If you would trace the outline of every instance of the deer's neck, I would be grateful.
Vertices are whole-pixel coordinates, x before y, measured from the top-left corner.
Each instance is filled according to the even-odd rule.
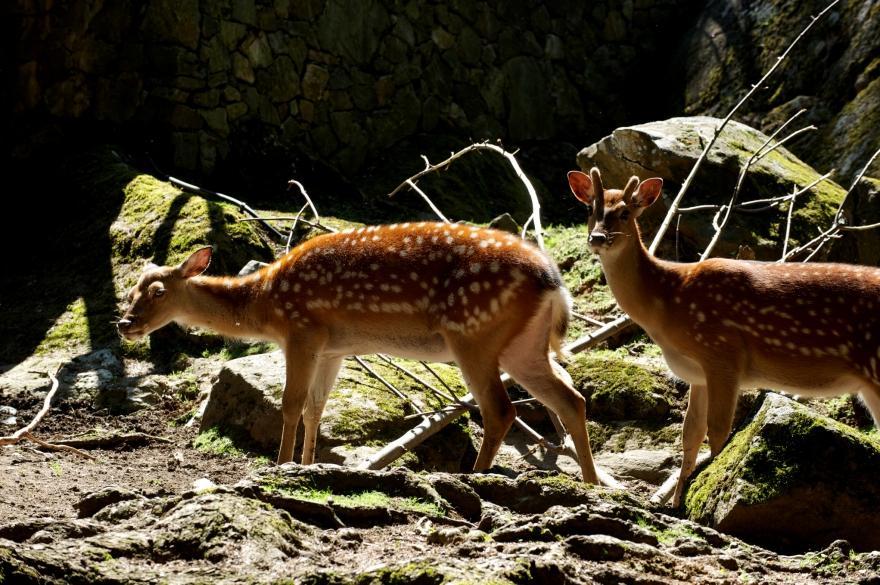
[[[261,288],[255,285],[252,279],[238,278],[194,277],[186,281],[186,299],[182,313],[176,320],[187,325],[209,329],[227,337],[275,340],[275,332],[271,329]]]
[[[680,285],[682,276],[675,264],[658,260],[651,255],[643,245],[637,225],[634,233],[621,247],[612,254],[601,255],[600,259],[607,282],[620,307],[637,323],[647,329],[662,316],[665,304],[674,296],[676,288]]]

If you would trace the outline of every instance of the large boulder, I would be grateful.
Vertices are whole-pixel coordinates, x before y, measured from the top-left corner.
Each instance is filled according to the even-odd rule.
[[[751,422],[734,437],[720,454],[695,478],[686,492],[685,505],[687,517],[719,530],[776,549],[803,549],[824,546],[836,539],[846,539],[858,550],[880,549],[880,485],[877,471],[880,467],[880,443],[846,426],[816,414],[806,407],[779,394],[769,393]]]
[[[721,121],[710,117],[689,117],[671,119],[618,129],[598,142],[581,150],[577,157],[578,165],[585,170],[597,165],[603,173],[604,186],[621,188],[633,173],[643,179],[655,176],[664,178],[664,193],[661,203],[650,208],[641,222],[645,239],[651,237],[674,197]],[[682,206],[726,204],[732,194],[742,167],[753,153],[757,152],[767,139],[766,135],[746,125],[731,121],[720,134],[699,171]],[[740,202],[786,195],[809,184],[821,175],[784,148],[778,148],[752,166],[743,183],[739,197]],[[718,256],[732,256],[743,243],[755,250],[758,259],[771,260],[780,257],[786,218],[777,208],[758,213],[734,213],[714,253]],[[828,226],[846,191],[833,181],[823,181],[798,198],[793,215],[790,237],[793,243],[802,243],[815,236],[817,228]],[[683,214],[677,228],[685,246],[684,255],[702,250],[713,235],[712,219],[715,211]],[[669,231],[666,242],[674,242],[674,230]]]
[[[411,405],[391,392],[353,360],[346,360],[329,399],[320,423],[316,460],[356,465],[385,443],[398,437],[417,424],[418,420],[406,417],[414,411]],[[216,429],[241,446],[272,452],[277,449],[281,438],[282,420],[280,409],[285,367],[282,352],[275,352],[238,358],[225,363],[215,380],[201,419],[201,433]],[[401,461],[408,465],[459,471],[465,455],[472,448],[467,429],[466,417],[462,417]],[[440,406],[436,398],[422,386],[374,356],[363,358],[368,366],[418,404],[422,411],[430,411]],[[453,389],[463,394],[463,387],[456,369],[442,364],[433,367]],[[410,363],[405,366],[411,371],[418,370],[418,365]],[[302,444],[302,429],[298,445]]]

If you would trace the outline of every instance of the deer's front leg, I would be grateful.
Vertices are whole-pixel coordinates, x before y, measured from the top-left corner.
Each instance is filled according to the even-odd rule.
[[[342,358],[338,357],[323,358],[319,361],[313,383],[308,395],[303,415],[304,431],[304,439],[301,462],[304,466],[313,463],[320,420],[330,392],[333,387],[342,363]]]
[[[684,487],[688,478],[694,469],[696,460],[700,447],[707,432],[707,409],[708,399],[706,386],[691,385],[689,393],[689,399],[682,432],[683,457],[681,467],[672,502],[673,506],[678,506],[683,495]]]
[[[282,464],[292,461],[297,429],[310,388],[315,377],[316,367],[318,357],[316,352],[298,348],[286,349],[286,378],[281,407],[283,420],[283,428],[277,463]]]

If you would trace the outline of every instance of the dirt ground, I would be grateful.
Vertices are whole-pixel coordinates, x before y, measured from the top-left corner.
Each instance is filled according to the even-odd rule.
[[[112,485],[142,491],[146,494],[179,493],[190,488],[195,480],[206,478],[219,485],[235,483],[264,461],[243,456],[215,455],[197,450],[192,446],[199,427],[171,426],[168,422],[184,414],[192,405],[168,401],[155,408],[147,408],[128,415],[111,415],[94,411],[84,406],[69,408],[62,404],[51,409],[36,429],[34,435],[45,440],[73,437],[96,428],[108,433],[141,433],[167,439],[139,445],[121,445],[115,448],[87,449],[97,458],[94,462],[67,452],[48,452],[27,441],[0,449],[0,524],[42,517],[75,518],[78,512],[73,505],[87,493]],[[19,427],[33,419],[41,404],[13,404],[18,410]],[[13,432],[5,428],[4,434]]]

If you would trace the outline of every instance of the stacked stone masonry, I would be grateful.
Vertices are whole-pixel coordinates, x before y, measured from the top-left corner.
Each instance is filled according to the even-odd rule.
[[[356,173],[375,153],[413,134],[446,131],[470,139],[503,139],[509,143],[562,138],[576,141],[630,121],[618,87],[648,65],[671,27],[680,27],[684,2],[671,0],[567,1],[546,3],[533,0],[452,1],[336,0],[224,0],[72,1],[20,0],[11,9],[19,37],[11,66],[15,116],[91,122],[146,139],[178,168],[211,173],[237,144],[259,142],[324,160],[346,174]]]

